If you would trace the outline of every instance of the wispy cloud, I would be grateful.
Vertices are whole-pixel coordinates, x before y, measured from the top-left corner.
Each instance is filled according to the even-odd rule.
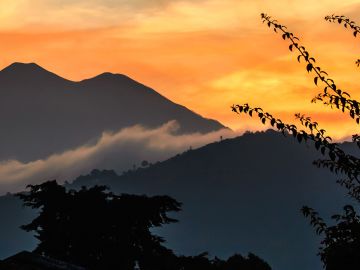
[[[23,190],[27,184],[34,183],[38,183],[52,179],[56,179],[60,181],[72,180],[81,174],[84,174],[95,168],[104,169],[115,169],[119,173],[125,170],[131,169],[134,164],[138,167],[142,160],[146,160],[152,162],[163,160],[171,156],[189,149],[190,147],[195,148],[215,141],[219,141],[220,137],[229,138],[242,134],[242,131],[234,132],[225,129],[205,134],[198,133],[182,135],[175,135],[174,131],[179,127],[174,120],[156,129],[146,129],[141,126],[135,126],[123,129],[116,133],[104,133],[95,145],[79,147],[60,154],[56,154],[42,160],[38,160],[27,163],[22,163],[16,160],[6,161],[0,163],[0,193]]]
[[[321,15],[323,11],[329,12],[353,10],[359,1],[349,0],[340,2],[333,0],[327,1],[326,9],[323,1],[316,2],[309,0],[305,0],[301,2],[283,0],[279,1],[247,0],[163,0],[42,0],[1,0],[0,5],[0,18],[10,20],[15,25],[25,25],[31,22],[45,26],[49,24],[66,25],[72,28],[83,27],[97,27],[115,23],[120,24],[127,20],[132,20],[151,25],[155,24],[165,29],[177,28],[182,23],[182,28],[191,27],[206,28],[210,25],[216,26],[251,25],[260,12],[267,12],[275,14],[283,18],[304,19],[308,20]],[[329,7],[335,8],[338,10],[329,10]],[[70,24],[76,21],[81,24]]]

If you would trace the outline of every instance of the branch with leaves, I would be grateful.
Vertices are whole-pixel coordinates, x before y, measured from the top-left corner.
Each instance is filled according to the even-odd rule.
[[[321,234],[326,231],[327,227],[327,225],[321,217],[320,217],[318,212],[311,208],[306,206],[303,206],[301,210],[302,213],[305,217],[310,219],[310,223],[315,229],[317,234]]]
[[[356,25],[356,23],[348,18],[348,17],[341,15],[342,16],[334,15],[334,14],[330,16],[326,16],[325,19],[327,21],[335,23],[342,24],[345,28],[350,29],[353,31],[353,36],[356,37],[360,32],[360,27]],[[360,59],[355,60],[355,63],[359,68],[360,64]]]
[[[336,173],[343,173],[347,175],[348,179],[347,185],[343,184],[346,188],[351,182],[355,187],[360,185],[360,160],[354,156],[345,153],[336,143],[332,143],[331,137],[325,135],[325,130],[319,128],[318,122],[313,122],[310,117],[307,117],[298,113],[295,115],[302,125],[306,127],[309,131],[299,130],[296,125],[283,123],[280,119],[275,118],[269,113],[265,112],[260,108],[253,108],[246,104],[240,105],[233,105],[232,110],[238,114],[245,113],[250,115],[257,114],[263,124],[267,122],[284,134],[288,133],[296,137],[299,142],[310,140],[314,142],[315,148],[320,151],[323,155],[328,154],[329,160],[318,160],[313,162],[316,166],[327,168]],[[350,99],[350,94],[337,88],[334,81],[328,77],[328,73],[324,71],[318,66],[314,66],[315,60],[303,46],[299,44],[300,39],[292,33],[287,31],[287,27],[278,23],[276,20],[272,20],[271,17],[265,14],[260,14],[264,23],[273,28],[275,32],[281,32],[284,40],[290,40],[291,44],[289,46],[290,52],[295,48],[299,53],[297,58],[299,62],[304,59],[307,64],[306,68],[308,72],[315,72],[314,82],[317,86],[319,81],[323,82],[325,85],[323,93],[318,94],[312,101],[328,99],[323,104],[334,106],[343,111],[348,110],[351,117],[356,119],[357,124],[360,122],[360,115],[359,102],[355,100]],[[353,135],[353,140],[360,147],[360,135]],[[348,193],[354,197],[355,191],[359,192],[358,196],[360,199],[360,189],[353,188]],[[328,91],[331,90],[332,94]]]
[[[281,132],[285,135],[291,135],[301,143],[310,141],[314,146],[318,150],[324,155],[329,157],[329,159],[320,159],[313,162],[316,166],[329,168],[332,172],[345,174],[346,178],[337,181],[337,183],[346,188],[350,196],[358,202],[360,202],[360,159],[352,155],[345,153],[338,144],[332,142],[331,137],[327,136],[325,130],[320,128],[318,123],[312,120],[311,118],[301,114],[296,114],[295,116],[306,130],[300,129],[295,125],[285,123],[280,119],[274,117],[269,113],[264,111],[260,108],[252,107],[246,103],[241,105],[233,105],[232,109],[235,113],[240,114],[245,113],[252,117],[256,115],[263,124],[270,123],[270,125]],[[310,219],[310,224],[315,228],[317,234],[324,236],[319,250],[319,254],[323,262],[326,269],[343,269],[354,270],[359,268],[360,262],[360,218],[352,206],[346,205],[344,208],[344,214],[331,216],[336,221],[336,225],[329,227],[314,209],[304,206],[301,210],[304,216]],[[299,44],[299,38],[292,33],[287,31],[286,27],[271,19],[271,17],[265,14],[261,14],[262,21],[276,32],[281,32],[283,40],[290,40],[289,51],[297,50],[299,54],[297,59],[300,63],[303,58],[306,64],[306,69],[308,73],[315,72],[314,83],[317,87],[320,82],[324,85],[323,92],[317,95],[311,102],[321,101],[326,105],[349,113],[350,117],[354,119],[358,125],[360,121],[360,115],[359,102],[351,98],[350,94],[338,88],[335,83],[324,70],[315,65],[316,61],[303,46]],[[332,15],[325,18],[329,21],[336,21],[344,26],[353,30],[355,37],[360,32],[360,28],[352,21],[345,17]],[[352,137],[353,142],[360,148],[360,135],[357,134]]]
[[[261,17],[264,23],[267,23],[268,27],[273,28],[275,32],[281,31],[283,40],[290,40],[289,50],[292,51],[295,49],[300,53],[297,58],[298,62],[301,62],[301,58],[305,60],[307,72],[315,72],[314,82],[317,86],[320,80],[325,86],[322,93],[320,93],[313,98],[311,102],[322,101],[326,105],[340,109],[344,112],[348,111],[351,118],[355,119],[358,125],[360,122],[360,104],[357,100],[352,99],[349,93],[344,91],[337,87],[334,80],[330,78],[327,72],[320,67],[315,65],[316,61],[314,57],[312,57],[305,47],[299,44],[300,39],[292,33],[288,31],[286,26],[279,24],[276,20],[272,20],[271,17],[263,13],[262,12]]]
[[[343,15],[340,16],[336,15],[332,14],[334,15],[329,15],[325,17],[326,22],[327,21],[336,23],[341,24],[346,28],[352,29],[354,37],[356,37],[360,32],[360,27],[356,25],[356,23],[347,17]]]
[[[310,223],[314,228],[317,234],[324,235],[318,255],[320,255],[321,259],[324,263],[326,269],[358,269],[360,259],[358,255],[360,236],[360,218],[356,213],[355,209],[350,205],[343,206],[343,214],[338,214],[331,217],[337,224],[329,227],[314,209],[307,207],[303,207],[301,210],[304,216],[310,219]]]
[[[300,142],[298,143],[310,141],[314,142],[314,147],[324,155],[328,155],[331,160],[320,160],[313,162],[318,166],[329,168],[333,172],[346,174],[350,180],[360,186],[360,181],[359,177],[360,173],[360,160],[352,155],[347,154],[340,148],[338,144],[332,142],[332,138],[326,135],[325,130],[319,128],[317,122],[312,122],[310,117],[305,117],[304,115],[296,114],[302,124],[310,130],[310,132],[301,129],[299,130],[296,125],[284,123],[281,119],[273,117],[270,113],[264,111],[260,108],[253,108],[246,104],[241,105],[232,105],[232,111],[238,114],[244,113],[250,115],[251,117],[256,114],[263,124],[270,123],[272,127],[274,127],[285,135],[290,134]]]

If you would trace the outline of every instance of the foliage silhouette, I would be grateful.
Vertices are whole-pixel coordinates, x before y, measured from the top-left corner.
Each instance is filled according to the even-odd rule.
[[[325,19],[326,20],[330,22],[336,22],[339,24],[343,24],[344,27],[350,29],[352,29],[354,37],[356,37],[360,32],[360,27],[356,25],[354,21],[352,21],[348,18],[342,15],[343,16],[339,16],[332,14],[334,15],[328,16],[326,16]],[[360,59],[355,60],[355,63],[359,68],[360,64]]]
[[[320,128],[318,123],[314,121],[309,117],[299,113],[294,114],[305,129],[300,129],[294,124],[285,123],[280,119],[273,117],[269,112],[264,112],[262,108],[254,108],[247,103],[240,105],[233,105],[232,110],[239,114],[244,113],[253,116],[255,113],[263,124],[269,123],[285,135],[292,135],[300,142],[312,141],[315,148],[329,158],[314,161],[315,166],[328,168],[332,172],[344,176],[337,183],[346,188],[349,195],[358,203],[360,202],[360,159],[346,152],[327,135],[325,130]],[[347,269],[348,270],[360,268],[360,219],[352,205],[345,205],[343,215],[335,215],[331,217],[336,223],[329,227],[314,209],[304,206],[301,210],[304,216],[310,218],[310,223],[315,229],[317,234],[323,235],[319,254],[325,268],[329,270]],[[288,31],[286,27],[262,12],[261,17],[264,23],[275,32],[280,32],[283,39],[290,41],[289,50],[298,52],[297,60],[305,62],[307,72],[314,74],[314,82],[315,86],[323,85],[323,90],[312,99],[313,103],[320,101],[325,105],[343,112],[347,112],[351,118],[355,120],[358,125],[360,121],[360,105],[358,101],[351,98],[350,94],[337,86],[334,80],[329,77],[328,73],[316,64],[315,58],[311,56],[305,47],[300,44],[300,39],[292,33]],[[325,20],[332,22],[337,22],[352,30],[355,38],[360,31],[360,27],[344,16],[326,16]],[[360,149],[360,135],[356,134],[352,138]],[[360,60],[355,62],[359,66]]]
[[[24,205],[40,210],[39,215],[29,224],[22,226],[25,231],[35,231],[40,242],[34,252],[38,254],[83,266],[89,269],[130,269],[153,270],[235,270],[271,270],[270,266],[263,260],[251,253],[246,257],[236,254],[226,260],[216,259],[210,260],[205,252],[196,256],[176,256],[173,251],[163,246],[164,239],[151,233],[150,229],[178,221],[169,217],[166,213],[180,211],[181,204],[169,196],[157,196],[151,197],[125,194],[117,195],[106,191],[106,186],[97,186],[67,191],[65,187],[57,184],[54,180],[37,185],[29,185],[30,191],[26,193],[20,193],[16,195],[24,201]]]
[[[180,270],[230,270],[271,270],[271,267],[264,261],[262,259],[251,253],[249,253],[247,257],[243,257],[243,256],[239,254],[235,254],[226,260],[222,260],[216,257],[212,260],[208,260],[207,253],[203,253],[196,256],[185,256],[179,257],[179,261],[178,265]]]
[[[142,168],[149,166],[150,164],[147,160],[143,160],[141,163],[141,167],[144,167]]]
[[[174,256],[172,251],[162,246],[163,239],[151,233],[150,229],[178,221],[167,216],[167,212],[176,212],[180,210],[181,203],[167,196],[157,196],[151,197],[123,194],[119,196],[106,192],[106,188],[102,186],[96,186],[88,189],[84,187],[78,191],[72,190],[68,191],[62,186],[53,181],[49,181],[39,185],[30,185],[30,192],[17,195],[23,200],[25,205],[34,208],[40,209],[39,215],[29,224],[22,226],[25,231],[36,231],[36,236],[40,241],[34,252],[94,269],[133,269],[137,261],[141,269],[155,269],[154,264],[159,256],[164,258]],[[160,260],[158,260],[157,269],[161,269]]]

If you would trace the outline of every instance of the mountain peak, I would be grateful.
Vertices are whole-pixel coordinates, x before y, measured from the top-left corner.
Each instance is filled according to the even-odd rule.
[[[19,72],[20,71],[27,71],[25,72],[34,71],[44,71],[48,72],[43,68],[35,63],[32,62],[30,63],[15,62],[4,68],[1,72],[7,72],[11,71],[11,72],[15,71]]]
[[[28,63],[14,62],[0,71],[0,78],[4,77],[8,79],[17,81],[18,80],[33,80],[35,81],[41,78],[42,79],[58,79],[65,80],[65,79],[45,69],[37,64],[32,62]]]
[[[133,81],[132,79],[125,75],[117,73],[105,72],[91,78],[83,80],[84,81],[101,81],[118,80],[129,80]]]

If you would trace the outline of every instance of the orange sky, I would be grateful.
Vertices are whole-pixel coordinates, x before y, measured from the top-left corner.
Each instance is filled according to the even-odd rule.
[[[68,79],[81,80],[106,71],[125,74],[155,89],[173,101],[182,104],[206,117],[213,118],[234,129],[261,129],[259,122],[246,116],[238,117],[229,109],[232,104],[248,102],[288,121],[293,121],[295,112],[308,113],[335,137],[346,136],[360,131],[348,118],[319,104],[310,104],[311,98],[322,89],[313,86],[312,76],[307,74],[303,65],[296,63],[296,54],[288,52],[288,43],[261,23],[260,12],[270,13],[302,38],[302,42],[342,89],[347,90],[356,98],[360,99],[360,90],[354,79],[359,71],[354,63],[360,54],[360,40],[353,38],[352,33],[342,27],[324,21],[323,16],[334,13],[347,15],[360,23],[360,2],[350,0],[306,1],[208,0],[59,0],[0,0],[0,67],[4,67],[13,62],[34,62]]]

